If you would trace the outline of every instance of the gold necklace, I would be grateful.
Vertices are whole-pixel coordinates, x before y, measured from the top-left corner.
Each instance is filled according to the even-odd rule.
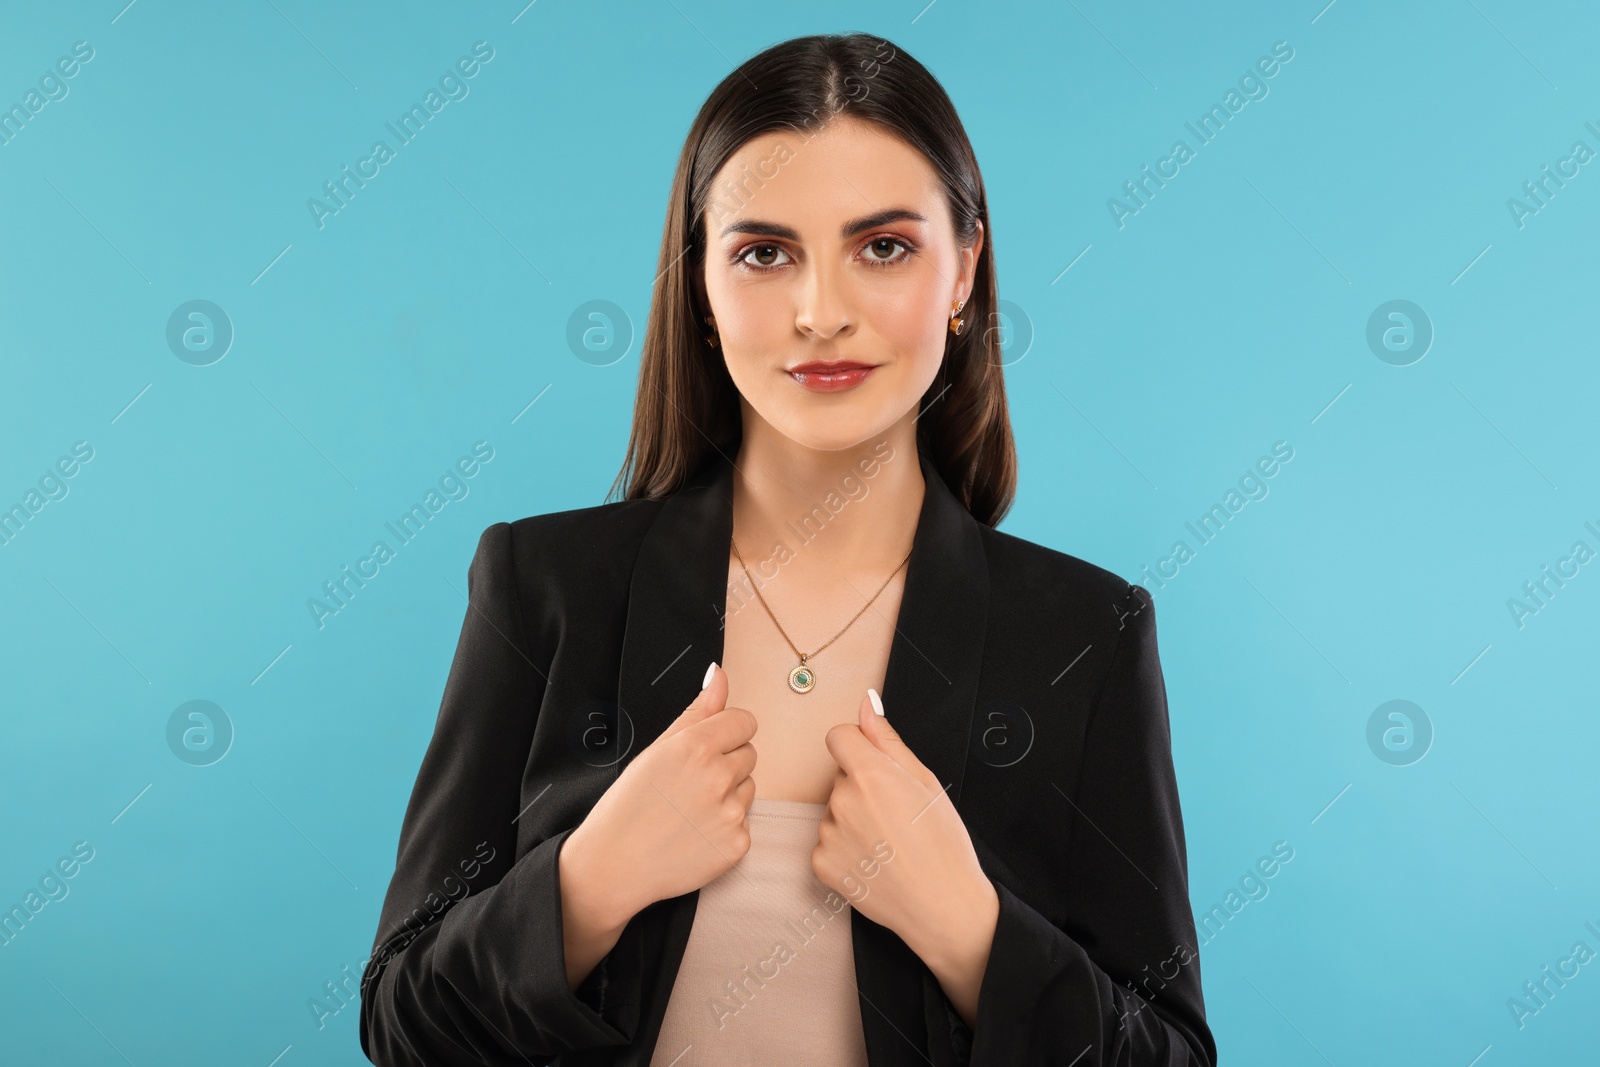
[[[735,539],[732,544],[734,553],[758,599],[799,659],[799,664],[789,671],[788,684],[795,693],[803,694],[812,690],[816,681],[815,669],[808,664],[809,660],[832,643],[852,625],[879,596],[893,577],[909,560],[910,554],[901,562],[862,608],[842,629],[816,649],[809,653],[800,652],[776,618],[762,596],[759,589],[750,577],[748,570],[737,547]]]

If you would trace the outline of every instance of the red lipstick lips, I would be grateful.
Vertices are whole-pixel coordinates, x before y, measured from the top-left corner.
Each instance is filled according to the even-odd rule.
[[[811,361],[789,368],[787,372],[794,381],[813,392],[835,392],[850,389],[864,382],[876,366],[851,360],[835,361]]]

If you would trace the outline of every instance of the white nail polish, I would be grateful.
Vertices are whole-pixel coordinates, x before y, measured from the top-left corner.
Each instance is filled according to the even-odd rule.
[[[874,712],[879,716],[885,716],[885,713],[880,696],[874,688],[868,688],[868,695]]]
[[[713,661],[708,667],[702,682],[702,690],[706,689],[709,685],[713,677],[717,662]]]

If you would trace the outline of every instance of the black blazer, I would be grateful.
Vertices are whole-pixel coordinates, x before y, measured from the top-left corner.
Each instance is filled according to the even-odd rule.
[[[1145,591],[1097,566],[977,523],[923,457],[926,486],[881,695],[896,731],[947,787],[999,897],[999,917],[972,1030],[956,1015],[932,973],[895,933],[850,909],[854,959],[866,1048],[872,1065],[1215,1065],[1215,1042],[1206,1021],[1153,607]],[[557,859],[562,844],[633,755],[655,740],[697,694],[708,662],[722,659],[731,517],[731,463],[720,455],[705,462],[688,485],[666,499],[624,501],[497,523],[484,530],[468,572],[469,604],[438,715],[400,831],[397,860],[361,989],[361,1048],[378,1065],[648,1065],[694,918],[699,890],[645,907],[575,994],[566,983]]]

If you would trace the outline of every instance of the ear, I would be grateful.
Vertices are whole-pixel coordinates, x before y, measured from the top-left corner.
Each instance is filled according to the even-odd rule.
[[[976,269],[984,246],[985,232],[983,221],[980,219],[976,221],[977,230],[971,247],[961,249],[962,264],[959,274],[958,289],[966,291],[968,295],[964,300],[958,295],[953,298],[969,304],[975,285]]]
[[[710,304],[705,283],[705,269],[703,261],[697,263],[691,260],[687,268],[689,275],[694,301],[694,311],[697,319],[702,319],[710,311]]]

